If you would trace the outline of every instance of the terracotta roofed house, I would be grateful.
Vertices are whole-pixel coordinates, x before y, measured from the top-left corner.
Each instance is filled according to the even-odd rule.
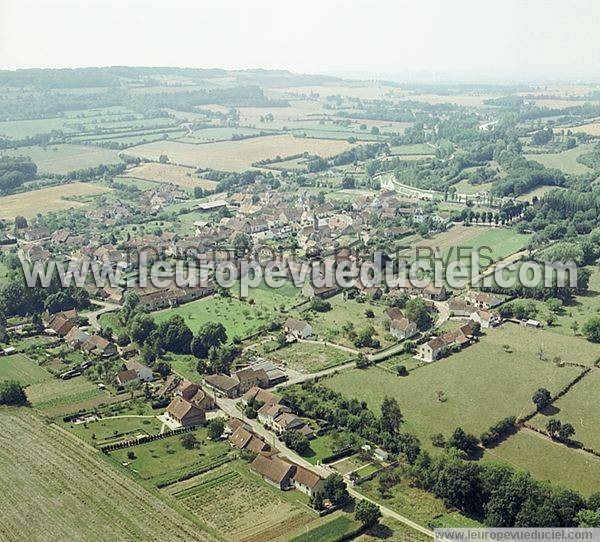
[[[262,477],[266,481],[273,484],[282,490],[286,490],[294,488],[292,477],[295,471],[295,466],[282,460],[277,457],[269,457],[259,454],[251,464],[251,469]]]
[[[166,417],[170,420],[178,423],[184,426],[190,426],[203,425],[205,421],[205,411],[179,396],[176,396],[168,406],[165,412]]]
[[[241,450],[247,450],[257,454],[270,451],[271,447],[266,442],[249,430],[242,426],[240,426],[230,435],[229,440],[231,446]]]

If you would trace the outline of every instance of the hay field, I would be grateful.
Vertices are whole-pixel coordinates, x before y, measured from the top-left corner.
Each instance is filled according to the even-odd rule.
[[[156,142],[127,149],[127,154],[150,160],[158,161],[160,154],[167,155],[172,163],[224,171],[231,171],[240,172],[250,169],[255,162],[270,158],[290,156],[306,152],[324,157],[329,157],[350,149],[354,146],[346,141],[296,138],[291,135],[276,135],[253,138],[239,141],[227,141],[196,145],[167,141]]]
[[[530,160],[533,160],[542,164],[546,167],[558,169],[565,173],[578,174],[584,174],[592,171],[589,167],[578,162],[577,158],[583,154],[590,152],[595,145],[582,145],[566,151],[556,153],[538,154],[526,154],[525,157]]]
[[[86,206],[87,202],[71,200],[66,198],[95,196],[110,191],[110,189],[95,184],[76,182],[8,196],[0,197],[0,217],[12,219],[16,216],[23,216],[30,219],[40,213],[44,213]]]
[[[1,409],[0,414],[0,507],[3,511],[0,526],[0,539],[9,541],[78,540],[212,540],[197,526],[137,484],[112,468],[99,454],[55,426],[45,424],[26,409]]]
[[[195,173],[195,169],[189,167],[149,162],[151,163],[143,163],[125,172],[122,177],[132,178],[159,183],[171,183],[186,188],[192,189],[197,186],[207,189],[213,189],[217,184],[216,182],[198,177]]]
[[[600,136],[600,122],[595,122],[576,126],[571,126],[556,128],[559,129],[564,129],[565,131],[570,130],[575,133],[582,132],[594,136]]]
[[[40,147],[36,146],[19,148],[1,152],[2,155],[17,156],[29,156],[38,167],[38,173],[62,174],[81,169],[96,167],[103,164],[107,165],[119,163],[120,159],[117,151],[93,146],[62,144],[64,145],[53,145],[46,147]]]

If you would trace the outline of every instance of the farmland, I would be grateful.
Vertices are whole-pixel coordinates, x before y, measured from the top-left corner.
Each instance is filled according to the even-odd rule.
[[[273,540],[295,531],[306,532],[310,527],[322,524],[317,515],[301,504],[305,500],[305,496],[297,491],[283,492],[264,482],[241,461],[235,461],[194,478],[167,487],[164,491],[173,496],[187,509],[207,525],[229,540],[249,542]],[[335,520],[329,515],[325,521]]]
[[[529,154],[525,157],[540,163],[549,168],[555,168],[567,173],[579,174],[588,173],[592,170],[577,161],[578,157],[590,151],[594,145],[582,145],[569,150],[557,153],[537,154]]]
[[[236,141],[219,142],[196,145],[167,141],[162,141],[134,147],[127,150],[127,154],[154,161],[158,161],[160,155],[166,155],[172,163],[204,168],[210,168],[225,171],[241,172],[251,168],[254,163],[262,160],[299,154],[306,152],[324,157],[333,156],[351,148],[352,145],[344,141],[296,138],[291,135],[273,135]]]
[[[96,385],[83,376],[79,376],[68,380],[64,380],[57,378],[48,379],[33,385],[27,388],[27,395],[28,399],[36,409],[40,410],[47,414],[52,416],[71,413],[84,408],[92,408],[104,402],[110,402],[108,394],[98,389]]]
[[[0,155],[21,156],[28,156],[37,164],[39,173],[44,174],[63,174],[76,170],[95,167],[104,164],[115,164],[121,161],[116,151],[92,146],[85,146],[65,144],[66,145],[53,145],[46,147],[22,147],[17,150],[7,151],[0,151]]]
[[[173,540],[207,540],[212,539],[197,526],[138,485],[112,468],[99,455],[56,427],[46,424],[24,409],[4,410],[0,411],[0,504],[3,510],[0,536],[5,540],[44,540],[109,539],[114,540],[159,538]]]
[[[430,445],[430,436],[435,433],[449,434],[457,425],[478,435],[495,422],[509,415],[522,416],[534,410],[531,395],[538,387],[545,387],[555,394],[582,372],[582,368],[566,366],[560,368],[550,361],[540,361],[538,349],[542,347],[547,356],[560,355],[566,360],[590,362],[593,350],[589,348],[587,356],[581,351],[574,351],[572,344],[546,331],[527,339],[529,333],[519,326],[506,324],[500,328],[489,330],[479,342],[450,357],[413,370],[408,377],[394,377],[386,370],[376,367],[365,370],[354,369],[325,380],[324,384],[348,397],[366,401],[372,408],[377,409],[386,395],[397,398],[405,418],[406,430],[414,432],[426,446]],[[438,392],[442,392],[444,400],[440,401]],[[508,350],[503,346],[511,344]]]
[[[600,458],[588,453],[569,448],[562,444],[553,442],[530,430],[524,430],[520,431],[497,446],[485,452],[484,460],[500,460],[509,464],[516,468],[529,471],[536,478],[543,480],[550,480],[586,494],[596,491],[600,485]]]
[[[193,168],[173,165],[150,162],[151,163],[143,163],[127,171],[123,176],[125,178],[139,179],[156,183],[170,183],[175,184],[184,188],[191,189],[198,186],[204,189],[214,189],[217,183],[197,176]]]
[[[9,356],[0,357],[0,380],[16,380],[24,386],[40,383],[53,378],[49,372],[39,366],[29,358],[22,354],[14,354]]]
[[[27,218],[35,217],[38,213],[47,213],[53,211],[84,207],[88,204],[88,199],[110,191],[108,188],[95,184],[75,182],[67,184],[45,188],[29,192],[0,197],[0,204],[4,217],[13,218],[17,216],[23,216]]]

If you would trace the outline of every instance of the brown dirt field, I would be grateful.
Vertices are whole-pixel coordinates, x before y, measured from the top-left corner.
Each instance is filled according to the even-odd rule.
[[[56,426],[46,424],[26,409],[0,409],[0,507],[3,511],[0,526],[0,539],[9,541],[82,540],[161,540],[200,541],[213,539],[196,525],[133,481],[123,475],[103,460],[100,454]]]
[[[29,218],[35,217],[36,214],[87,206],[85,202],[63,199],[79,196],[95,196],[110,191],[108,188],[88,183],[75,182],[7,196],[0,197],[0,218],[13,218],[20,215]]]
[[[171,183],[186,188],[192,189],[197,186],[207,189],[213,189],[217,184],[216,182],[198,177],[195,173],[195,169],[189,167],[157,163],[151,162],[142,164],[126,171],[123,176],[160,183]]]
[[[196,145],[180,143],[166,140],[133,147],[127,150],[127,154],[157,161],[161,154],[166,154],[172,163],[219,170],[241,172],[252,168],[252,164],[258,161],[279,156],[284,157],[306,152],[324,157],[330,157],[354,147],[345,141],[317,139],[296,138],[288,134],[252,138],[239,141],[227,141]]]

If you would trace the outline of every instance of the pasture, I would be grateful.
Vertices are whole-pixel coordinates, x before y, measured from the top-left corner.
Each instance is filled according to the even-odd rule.
[[[290,156],[306,152],[323,157],[329,157],[350,149],[352,145],[344,141],[318,139],[296,138],[290,134],[258,137],[237,141],[218,142],[196,145],[176,142],[167,140],[134,147],[127,150],[127,154],[154,161],[158,161],[160,155],[166,155],[172,163],[224,171],[242,172],[251,168],[253,163],[266,159]]]
[[[592,171],[589,167],[578,162],[577,158],[583,154],[590,152],[594,145],[581,145],[572,149],[563,152],[542,154],[526,154],[525,157],[540,163],[549,168],[559,169],[565,173],[578,174],[584,174]]]
[[[0,151],[0,155],[19,156],[29,156],[38,167],[38,174],[65,174],[72,171],[117,163],[121,162],[117,151],[94,146],[64,144],[41,147],[21,147],[15,150],[5,151]]]
[[[588,453],[567,447],[562,444],[554,442],[528,429],[522,429],[495,447],[486,451],[482,460],[499,460],[509,464],[516,468],[529,471],[534,477],[540,480],[549,480],[587,495],[597,490],[600,485],[600,458]]]
[[[212,190],[218,183],[202,178],[195,174],[195,168],[153,162],[141,164],[124,172],[122,178],[127,178],[138,179],[155,183],[171,183],[187,189],[192,189],[197,186],[205,189]]]
[[[113,469],[100,455],[63,430],[43,422],[26,409],[0,409],[0,506],[3,510],[0,537],[7,541],[48,539],[59,540],[152,540],[212,540],[199,526],[164,503],[132,480]]]
[[[600,435],[598,431],[598,420],[600,420],[600,369],[594,369],[557,401],[532,419],[529,423],[538,429],[545,430],[546,423],[551,418],[557,418],[563,423],[570,422],[576,430],[573,440],[580,441],[586,447],[600,451]]]
[[[531,398],[536,389],[544,386],[555,395],[582,372],[582,368],[569,366],[559,367],[550,360],[552,356],[561,355],[564,360],[580,361],[583,357],[590,361],[591,354],[573,350],[573,344],[545,331],[536,332],[516,325],[506,324],[499,328],[488,330],[479,342],[466,348],[459,353],[413,370],[408,377],[391,376],[389,371],[376,366],[366,370],[353,369],[324,380],[324,384],[348,397],[366,401],[376,412],[385,396],[396,397],[405,418],[405,429],[417,435],[426,447],[431,447],[430,435],[440,433],[448,436],[457,425],[477,435],[488,429],[492,424],[507,416],[523,416],[535,410]],[[543,361],[539,357],[540,347],[549,359]]]
[[[46,213],[68,209],[84,207],[88,204],[88,199],[110,191],[109,188],[96,184],[75,182],[12,195],[0,197],[0,206],[4,218],[13,218],[17,216],[23,216],[27,218],[33,218],[39,213]]]

